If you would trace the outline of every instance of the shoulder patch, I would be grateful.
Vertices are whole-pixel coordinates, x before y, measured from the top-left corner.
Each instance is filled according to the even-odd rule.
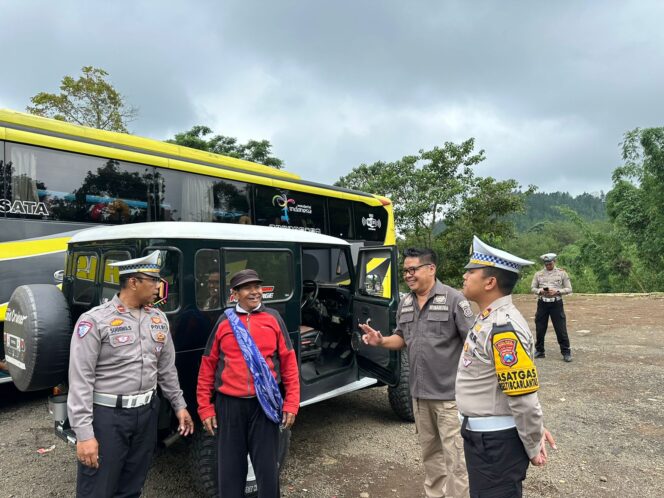
[[[517,396],[536,392],[539,388],[538,374],[535,365],[523,346],[515,331],[502,329],[492,335],[494,363],[499,387],[507,396]]]
[[[78,325],[76,331],[77,335],[81,338],[82,338],[92,329],[93,325],[92,323],[85,321],[81,321]]]
[[[473,315],[472,309],[470,304],[468,300],[463,300],[459,302],[459,305],[463,311],[464,316],[467,317],[472,317]]]

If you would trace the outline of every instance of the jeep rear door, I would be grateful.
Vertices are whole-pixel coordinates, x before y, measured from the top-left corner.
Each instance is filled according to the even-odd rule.
[[[361,332],[358,327],[358,323],[366,323],[386,336],[391,335],[395,328],[399,294],[398,290],[396,246],[373,246],[359,250],[357,263],[352,315],[353,344],[356,349],[359,367],[363,374],[393,386],[398,384],[400,375],[400,352],[366,345],[360,340]]]

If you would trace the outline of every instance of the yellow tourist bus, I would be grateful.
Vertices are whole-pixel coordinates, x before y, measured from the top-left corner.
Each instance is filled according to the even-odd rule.
[[[94,129],[8,110],[0,110],[0,333],[3,329],[7,303],[14,289],[22,284],[55,283],[58,272],[64,268],[64,257],[69,238],[79,230],[102,224],[121,224],[151,221],[188,221],[254,224],[326,234],[350,241],[356,252],[361,245],[395,245],[395,228],[391,202],[385,197],[304,180],[299,175],[259,164],[136,136]],[[367,271],[374,274],[372,292],[389,293],[389,262],[377,260],[367,264]],[[0,382],[10,379],[0,371]]]

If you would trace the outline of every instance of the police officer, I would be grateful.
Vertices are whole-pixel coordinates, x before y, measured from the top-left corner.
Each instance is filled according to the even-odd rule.
[[[556,253],[548,253],[539,257],[544,263],[545,268],[534,275],[531,286],[531,291],[538,296],[537,310],[535,318],[536,333],[535,358],[545,358],[545,337],[547,330],[549,317],[550,315],[564,361],[568,363],[572,361],[570,345],[566,324],[566,318],[563,306],[563,295],[568,295],[572,293],[572,286],[567,272],[555,266]]]
[[[466,335],[471,324],[472,310],[469,303],[461,293],[436,279],[436,254],[430,249],[409,248],[404,252],[403,273],[406,282],[411,291],[400,303],[397,315],[398,326],[393,335],[385,337],[366,323],[358,325],[364,333],[363,340],[366,344],[397,350],[407,346],[410,369],[409,381],[417,430],[422,450],[425,473],[424,487],[427,498],[448,496],[457,498],[468,496],[468,480],[463,452],[461,448],[460,426],[454,390],[456,367]]]
[[[480,310],[466,339],[458,366],[456,385],[456,398],[462,422],[462,434],[469,480],[471,498],[486,496],[505,498],[522,497],[522,488],[529,462],[537,466],[545,464],[547,459],[545,440],[555,448],[555,443],[549,432],[543,427],[543,416],[537,393],[539,386],[536,368],[532,360],[533,337],[524,318],[512,303],[511,294],[517,281],[521,267],[532,263],[490,246],[474,236],[472,255],[464,276],[463,295],[479,305]]]
[[[157,383],[175,412],[179,423],[179,433],[185,436],[193,432],[194,427],[180,388],[174,363],[175,353],[167,319],[163,312],[150,306],[158,296],[160,281],[160,251],[155,251],[148,256],[110,264],[119,270],[121,291],[109,301],[81,315],[76,324],[71,341],[69,371],[68,418],[77,438],[77,497],[140,497],[157,440],[157,421],[160,401],[156,394]]]

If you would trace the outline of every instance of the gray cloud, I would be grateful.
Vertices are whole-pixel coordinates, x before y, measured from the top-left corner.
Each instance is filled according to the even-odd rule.
[[[659,2],[563,2],[530,4],[521,2],[377,2],[235,1],[106,3],[108,2],[3,2],[2,45],[13,47],[3,54],[4,77],[0,81],[0,106],[23,110],[37,91],[55,91],[61,77],[89,64],[108,69],[113,83],[141,113],[131,127],[135,133],[165,139],[196,124],[206,124],[225,135],[272,140],[275,154],[285,160],[289,169],[315,181],[331,183],[361,163],[395,159],[446,142],[475,137],[477,146],[486,150],[487,160],[477,168],[478,174],[517,179],[522,185],[535,184],[545,191],[566,190],[575,193],[610,189],[610,172],[621,163],[619,145],[623,132],[637,126],[660,126],[664,103],[658,98],[663,81],[661,16],[664,8]]]

